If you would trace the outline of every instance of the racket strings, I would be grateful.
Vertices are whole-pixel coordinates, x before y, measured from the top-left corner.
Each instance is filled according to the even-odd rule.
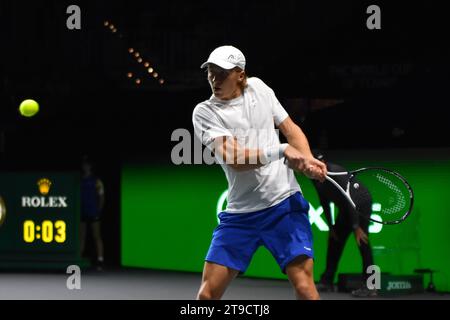
[[[378,172],[375,176],[377,180],[392,192],[389,197],[388,204],[392,206],[388,207],[384,206],[382,210],[384,214],[390,215],[398,213],[405,209],[407,203],[405,193],[398,187],[399,179],[395,177],[388,177],[385,175]],[[397,180],[397,183],[393,182]]]
[[[403,179],[395,174],[382,169],[370,169],[355,173],[355,176],[360,183],[359,187],[355,189],[355,184],[353,183],[354,194],[352,195],[352,199],[363,196],[362,190],[365,186],[371,197],[371,220],[382,223],[386,223],[403,220],[410,211],[412,204],[412,199],[410,189]],[[361,201],[354,201],[356,203]]]

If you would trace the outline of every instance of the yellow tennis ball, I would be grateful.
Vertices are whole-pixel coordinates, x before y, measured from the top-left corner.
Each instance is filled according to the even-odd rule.
[[[22,115],[26,117],[31,117],[35,115],[39,110],[39,104],[35,101],[31,99],[26,99],[28,100],[24,100],[20,105],[19,110],[21,114]]]

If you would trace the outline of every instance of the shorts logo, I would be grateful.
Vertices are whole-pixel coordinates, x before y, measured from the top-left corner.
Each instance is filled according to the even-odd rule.
[[[304,247],[305,250],[310,251],[311,251],[311,248],[307,247]]]

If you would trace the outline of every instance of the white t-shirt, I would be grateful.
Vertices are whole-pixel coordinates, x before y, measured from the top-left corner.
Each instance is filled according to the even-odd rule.
[[[272,146],[278,146],[280,142],[275,125],[277,126],[287,118],[288,114],[279,102],[271,88],[258,78],[253,77],[247,79],[247,87],[241,96],[232,100],[223,101],[212,95],[210,99],[198,104],[193,111],[193,122],[195,134],[205,146],[212,148],[214,144],[214,138],[226,136],[236,137],[240,145],[250,149],[260,149]],[[283,158],[254,169],[243,171],[237,171],[225,163],[220,163],[228,181],[228,195],[226,212],[233,213],[243,213],[252,212],[268,208],[277,204],[293,194],[301,190],[292,170],[284,164]]]

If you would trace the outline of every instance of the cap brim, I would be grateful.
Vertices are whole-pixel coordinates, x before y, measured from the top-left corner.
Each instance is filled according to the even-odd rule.
[[[237,66],[233,64],[225,61],[215,61],[209,60],[205,62],[200,66],[200,68],[204,68],[208,66],[211,63],[216,65],[224,69],[228,70],[232,69],[236,67]]]

